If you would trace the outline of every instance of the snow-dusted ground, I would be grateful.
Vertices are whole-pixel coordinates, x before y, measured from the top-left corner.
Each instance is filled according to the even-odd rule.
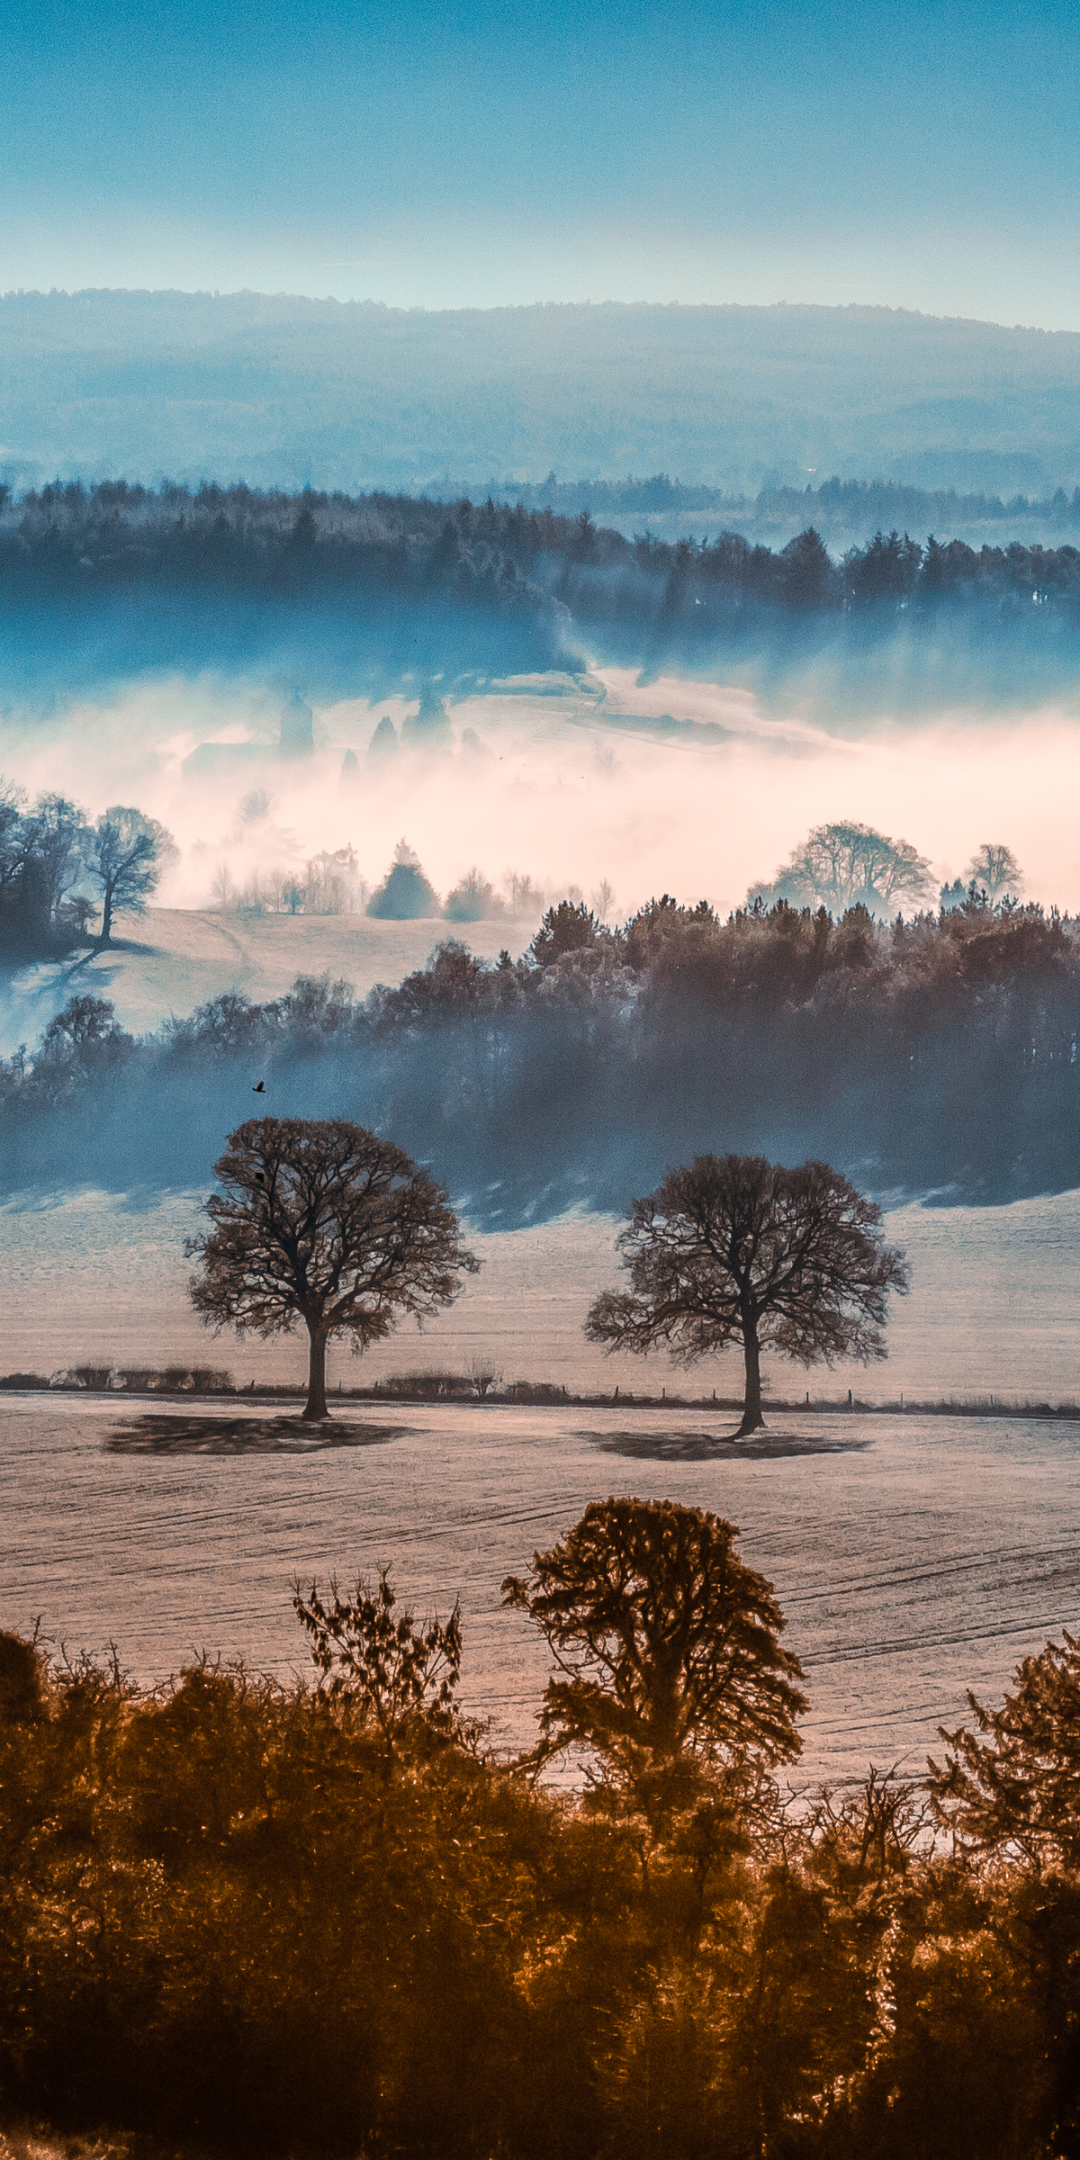
[[[139,1407],[120,1398],[0,1397],[0,1625],[26,1626],[35,1614],[73,1647],[116,1642],[144,1675],[170,1670],[200,1646],[282,1666],[301,1655],[287,1604],[292,1572],[392,1562],[399,1585],[420,1604],[464,1596],[467,1700],[506,1740],[525,1738],[545,1674],[539,1648],[497,1602],[500,1576],[567,1527],[590,1498],[611,1490],[663,1494],[714,1507],[743,1524],[746,1554],[774,1578],[808,1671],[807,1775],[846,1777],[905,1753],[917,1770],[939,1722],[963,1716],[965,1686],[999,1696],[1018,1657],[1079,1617],[1080,1425],[813,1414],[805,1434],[857,1446],[834,1454],[780,1453],[774,1460],[710,1461],[700,1443],[719,1426],[699,1412],[420,1410],[394,1415],[408,1430],[375,1446],[303,1455],[130,1456],[106,1444]],[[986,1209],[897,1208],[886,1226],[912,1260],[912,1297],[896,1305],[885,1367],[809,1376],[774,1363],[768,1377],[778,1390],[836,1397],[850,1385],[871,1401],[983,1394],[1053,1400],[1080,1396],[1080,1193]],[[151,1203],[88,1191],[0,1206],[0,1372],[97,1363],[220,1362],[240,1379],[299,1380],[302,1342],[214,1342],[186,1304],[183,1237],[199,1224],[199,1194],[165,1194]],[[140,1033],[228,988],[272,998],[304,973],[347,977],[361,993],[423,964],[449,924],[377,924],[365,918],[239,918],[155,909],[115,953],[21,973],[3,1006],[5,1041],[32,1040],[74,989],[111,997],[125,1025]],[[657,1363],[604,1359],[583,1341],[580,1324],[595,1293],[618,1280],[613,1219],[578,1211],[557,1221],[473,1240],[485,1264],[452,1311],[422,1334],[407,1328],[356,1366],[341,1347],[331,1354],[331,1382],[488,1361],[512,1377],[547,1378],[577,1390],[736,1388],[735,1360],[684,1377]],[[533,924],[467,926],[464,941],[485,956],[526,946]]]
[[[810,1372],[767,1359],[768,1379],[780,1393],[835,1397],[848,1389],[870,1402],[994,1394],[1012,1400],[1080,1400],[1080,1193],[991,1208],[899,1208],[886,1217],[887,1236],[906,1250],[913,1274],[910,1297],[894,1301],[884,1365]],[[306,1364],[301,1336],[261,1341],[207,1334],[188,1306],[183,1239],[201,1226],[199,1195],[167,1194],[149,1204],[89,1192],[0,1205],[0,1371],[52,1371],[78,1363],[217,1363],[230,1367],[239,1381],[300,1381]],[[607,1358],[582,1337],[582,1321],[593,1297],[619,1280],[615,1219],[581,1210],[537,1226],[469,1238],[484,1264],[451,1309],[419,1333],[412,1322],[357,1363],[339,1344],[330,1346],[331,1385],[415,1370],[466,1370],[473,1358],[489,1362],[507,1378],[548,1379],[572,1389],[697,1393],[716,1384],[724,1394],[741,1385],[737,1353],[682,1374],[660,1359]]]

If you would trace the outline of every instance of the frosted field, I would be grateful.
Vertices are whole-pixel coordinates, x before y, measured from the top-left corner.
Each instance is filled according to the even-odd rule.
[[[886,1215],[887,1238],[905,1249],[911,1266],[911,1295],[893,1302],[885,1364],[808,1373],[766,1358],[766,1382],[782,1394],[843,1395],[849,1386],[870,1402],[986,1394],[1022,1401],[1080,1399],[1080,1192],[989,1208],[898,1207]],[[149,1203],[85,1192],[0,1204],[0,1371],[51,1372],[78,1363],[212,1363],[229,1367],[239,1382],[295,1382],[304,1378],[306,1359],[301,1337],[243,1341],[228,1333],[216,1339],[200,1325],[188,1304],[183,1239],[205,1223],[198,1194],[168,1194]],[[474,1357],[491,1362],[507,1378],[548,1379],[577,1392],[626,1390],[734,1393],[742,1384],[738,1354],[683,1376],[659,1359],[606,1358],[583,1340],[582,1324],[593,1297],[620,1281],[615,1218],[580,1209],[546,1224],[469,1239],[484,1264],[452,1309],[420,1333],[411,1322],[358,1363],[341,1344],[329,1347],[330,1386],[424,1369],[466,1370]]]
[[[460,1594],[464,1618],[463,1699],[503,1744],[528,1741],[547,1668],[542,1645],[524,1621],[499,1609],[500,1580],[565,1531],[594,1496],[629,1492],[710,1507],[741,1525],[743,1554],[774,1581],[812,1698],[796,1782],[859,1777],[870,1761],[919,1773],[939,1722],[963,1717],[965,1686],[996,1700],[1019,1657],[1080,1618],[1080,1424],[828,1414],[773,1419],[772,1455],[718,1460],[710,1444],[724,1422],[697,1414],[594,1410],[359,1410],[370,1429],[358,1445],[260,1452],[257,1413],[248,1412],[253,1451],[188,1453],[182,1409],[170,1414],[176,1444],[131,1453],[147,1403],[12,1397],[3,1406],[0,1505],[6,1531],[0,1571],[0,1622],[24,1628],[41,1613],[46,1634],[73,1649],[116,1643],[124,1663],[144,1679],[165,1674],[202,1648],[284,1671],[304,1666],[304,1645],[288,1604],[291,1577],[391,1564],[401,1595],[444,1612]]]

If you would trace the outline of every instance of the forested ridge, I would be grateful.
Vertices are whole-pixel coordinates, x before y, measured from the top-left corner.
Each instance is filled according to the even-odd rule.
[[[357,1002],[348,983],[299,979],[288,996],[262,1005],[230,992],[136,1043],[104,1000],[76,994],[32,1054],[23,1050],[0,1067],[5,1189],[91,1181],[110,1189],[199,1185],[259,1077],[275,1115],[342,1116],[387,1133],[426,1163],[477,1221],[491,1226],[552,1215],[579,1199],[619,1210],[674,1162],[702,1151],[767,1152],[774,1160],[824,1159],[880,1191],[944,1189],[945,1197],[994,1200],[1080,1185],[1080,921],[974,892],[960,907],[879,923],[859,904],[842,915],[757,902],[722,921],[706,903],[685,907],[665,894],[617,929],[601,928],[584,903],[551,908],[527,956],[486,965],[450,938],[422,970]]]
[[[930,625],[944,607],[996,622],[1031,624],[1034,617],[1080,627],[1080,550],[1070,544],[982,546],[881,533],[835,562],[812,526],[776,551],[727,530],[702,543],[626,536],[595,524],[586,510],[575,517],[509,503],[445,503],[407,496],[256,493],[246,487],[148,490],[123,483],[55,484],[8,505],[0,522],[0,592],[10,604],[72,605],[84,611],[109,596],[212,594],[217,608],[228,600],[339,608],[396,597],[468,605],[489,613],[530,617],[555,646],[570,633],[567,615],[583,625],[618,623],[700,641],[747,615],[893,620],[900,612]]]

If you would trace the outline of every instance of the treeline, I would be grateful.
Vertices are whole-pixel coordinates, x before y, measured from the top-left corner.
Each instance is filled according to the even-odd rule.
[[[1042,525],[1064,531],[1080,528],[1080,487],[1073,487],[1071,494],[1061,487],[1041,499],[1018,492],[1008,497],[949,488],[929,489],[893,480],[842,480],[835,475],[816,488],[768,487],[761,489],[752,507],[759,521],[808,517],[816,525],[868,532],[902,526],[924,533],[983,525],[1038,520]]]
[[[23,790],[0,777],[0,961],[55,957],[86,938],[88,920],[100,911],[102,924],[94,941],[99,948],[110,946],[114,910],[143,914],[161,870],[178,852],[170,834],[161,824],[131,806],[112,805],[92,824],[78,805],[56,792],[43,793],[30,808]]]
[[[338,610],[364,599],[450,605],[532,625],[552,656],[570,635],[570,621],[630,626],[636,634],[701,638],[731,630],[743,617],[832,617],[890,621],[904,611],[914,624],[935,620],[943,606],[1002,623],[1043,618],[1080,624],[1080,549],[1021,544],[975,549],[958,540],[922,544],[892,530],[834,560],[812,526],[775,551],[727,530],[711,541],[669,543],[644,534],[633,540],[580,516],[495,502],[445,504],[413,497],[257,494],[245,487],[149,490],[114,482],[86,489],[74,482],[31,493],[9,512],[0,529],[0,593],[12,604],[86,605],[114,596],[157,591],[279,605],[300,603]]]
[[[1080,1823],[1075,1802],[1077,1647],[1070,1639],[1025,1662],[1002,1711],[972,1710],[922,1784],[871,1771],[860,1790],[783,1800],[774,1767],[795,1749],[752,1713],[771,1645],[761,1625],[739,1647],[740,1713],[692,1702],[706,1724],[671,1742],[645,1696],[618,1713],[607,1670],[590,1696],[598,1736],[588,1787],[561,1797],[534,1778],[538,1759],[500,1760],[457,1706],[462,1648],[457,1616],[417,1626],[385,1578],[351,1596],[297,1588],[296,1606],[313,1639],[318,1684],[285,1683],[203,1658],[154,1691],[134,1686],[116,1660],[54,1658],[14,1635],[0,1635],[0,2107],[68,2132],[110,2126],[172,2154],[185,2136],[202,2152],[398,2153],[405,2160],[610,2160],[1070,2160],[1080,2149]],[[734,1562],[765,1614],[783,1627],[768,1585]],[[591,1515],[697,1513],[609,1501]],[[549,1721],[578,1681],[548,1686]]]
[[[602,928],[584,902],[550,908],[527,956],[486,964],[450,939],[422,970],[357,1002],[348,983],[300,978],[286,997],[261,1005],[231,991],[139,1043],[122,1029],[107,1002],[80,995],[51,1022],[35,1054],[22,1050],[0,1067],[5,1189],[96,1180],[107,1189],[204,1183],[225,1132],[246,1116],[257,1078],[274,1115],[346,1118],[387,1133],[434,1170],[476,1222],[505,1227],[584,1201],[621,1211],[630,1193],[651,1189],[671,1163],[701,1152],[768,1152],[776,1160],[825,1159],[873,1189],[942,1190],[956,1198],[998,1199],[1080,1185],[1080,921],[974,892],[958,907],[883,924],[857,904],[836,920],[824,910],[757,903],[722,921],[705,902],[689,908],[664,895],[614,931]]]
[[[897,526],[924,533],[1033,521],[1064,532],[1080,528],[1080,487],[1059,488],[1041,497],[1016,492],[1008,496],[950,488],[929,488],[897,480],[829,478],[817,486],[765,485],[754,495],[673,480],[665,473],[623,479],[558,481],[553,470],[543,482],[521,484],[492,482],[489,491],[496,500],[522,503],[528,510],[549,508],[562,515],[673,517],[679,514],[741,513],[755,528],[803,520],[823,531],[867,534]],[[483,500],[479,491],[469,490],[471,500]]]

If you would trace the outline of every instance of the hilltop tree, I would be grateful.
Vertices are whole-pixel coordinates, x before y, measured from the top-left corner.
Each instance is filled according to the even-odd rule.
[[[449,894],[443,912],[446,920],[462,922],[473,922],[498,919],[506,914],[505,906],[496,893],[491,883],[474,864],[461,878]]]
[[[985,890],[992,901],[1005,892],[1017,898],[1023,889],[1024,875],[1011,848],[1002,843],[982,843],[964,872],[965,883]]]
[[[627,1227],[617,1241],[631,1276],[631,1292],[605,1292],[589,1310],[585,1334],[608,1349],[645,1353],[662,1346],[679,1362],[690,1363],[741,1341],[745,1365],[745,1403],[737,1438],[762,1427],[760,1352],[767,1345],[807,1365],[848,1357],[866,1361],[886,1355],[882,1334],[890,1288],[904,1293],[909,1282],[902,1254],[881,1242],[879,1207],[859,1194],[843,1176],[817,1161],[789,1170],[758,1157],[705,1155],[666,1176],[656,1193],[630,1204]]]
[[[530,956],[538,966],[546,966],[572,952],[590,948],[597,943],[598,924],[592,912],[583,900],[575,900],[568,897],[548,909],[530,947]]]
[[[40,795],[25,821],[25,847],[20,880],[26,942],[41,949],[47,947],[51,931],[73,925],[81,911],[68,898],[79,879],[82,863],[81,846],[86,827],[85,816],[79,806],[53,791]]]
[[[734,1549],[735,1526],[711,1513],[667,1501],[614,1498],[592,1504],[560,1545],[534,1556],[530,1579],[508,1576],[502,1585],[503,1603],[527,1612],[544,1633],[562,1676],[548,1681],[541,1718],[543,1758],[575,1744],[597,1757],[607,1780],[652,1814],[693,1798],[703,1773],[723,1776],[744,1767],[749,1756],[770,1766],[798,1755],[800,1744],[793,1721],[807,1705],[794,1683],[802,1676],[798,1661],[778,1643],[785,1624],[769,1581],[745,1565]]]
[[[459,1295],[462,1275],[476,1271],[480,1264],[460,1242],[458,1222],[441,1188],[399,1148],[358,1126],[340,1120],[308,1121],[269,1118],[249,1121],[231,1135],[214,1171],[225,1191],[211,1196],[205,1206],[214,1228],[184,1246],[201,1270],[188,1283],[192,1302],[207,1324],[263,1336],[292,1331],[301,1319],[310,1335],[309,1380],[304,1419],[326,1419],[326,1343],[336,1334],[348,1334],[356,1352],[391,1333],[400,1313],[430,1318]]]
[[[96,825],[85,833],[82,843],[84,866],[100,894],[102,920],[96,943],[103,948],[110,947],[114,911],[122,909],[137,915],[145,913],[149,897],[156,888],[163,867],[179,853],[166,827],[132,807],[114,805],[103,813]]]
[[[871,914],[889,915],[905,902],[919,906],[928,894],[929,864],[906,839],[894,840],[861,823],[848,821],[816,826],[777,873],[773,884],[752,886],[747,899],[771,905],[780,898],[797,907],[824,907],[838,918],[852,906],[863,905]]]

